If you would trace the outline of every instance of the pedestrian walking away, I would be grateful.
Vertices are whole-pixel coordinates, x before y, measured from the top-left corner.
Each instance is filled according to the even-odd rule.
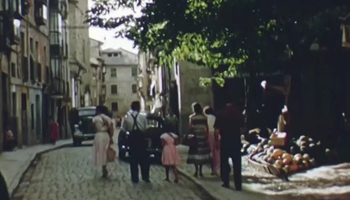
[[[243,127],[243,117],[241,113],[238,108],[238,104],[227,104],[218,114],[216,118],[214,126],[216,131],[220,132],[221,138],[220,147],[220,153],[221,167],[220,165],[221,178],[223,182],[223,187],[229,187],[230,177],[230,171],[229,158],[231,158],[233,162],[234,180],[236,190],[242,190],[241,153],[241,149],[240,128]]]
[[[104,106],[97,106],[96,111],[96,115],[93,119],[93,122],[96,128],[97,133],[96,133],[93,144],[93,157],[92,155],[93,160],[93,164],[98,167],[102,167],[102,171],[103,173],[102,177],[107,179],[108,175],[107,164],[110,161],[107,156],[107,152],[112,144],[113,144],[113,135],[112,133],[114,132],[112,119],[105,114],[108,114],[108,109]]]
[[[202,166],[207,164],[211,164],[210,148],[208,142],[207,136],[208,132],[208,128],[207,119],[205,115],[203,114],[203,110],[200,104],[198,103],[193,103],[192,107],[194,112],[193,114],[189,116],[190,120],[190,133],[194,136],[193,141],[190,146],[188,156],[187,163],[190,164],[194,164],[195,167],[195,171],[194,176],[196,177],[200,176],[203,177],[202,168]]]
[[[130,151],[129,149],[130,157],[130,165],[131,179],[133,183],[139,183],[139,164],[141,169],[142,180],[148,183],[150,182],[149,178],[150,162],[150,156],[147,150],[147,144],[144,132],[147,126],[147,121],[146,114],[140,112],[141,105],[139,101],[135,101],[131,103],[131,111],[125,117],[123,122],[122,127],[125,131],[129,132],[129,139],[130,145],[129,143]]]
[[[165,167],[166,177],[165,181],[170,181],[169,178],[169,174],[170,170],[172,170],[174,174],[175,178],[174,182],[176,183],[179,181],[178,176],[177,168],[176,168],[180,163],[180,157],[176,148],[176,145],[179,143],[177,134],[170,132],[174,129],[171,125],[171,124],[167,124],[163,127],[165,132],[160,137],[162,141],[163,146],[162,157],[162,163]]]

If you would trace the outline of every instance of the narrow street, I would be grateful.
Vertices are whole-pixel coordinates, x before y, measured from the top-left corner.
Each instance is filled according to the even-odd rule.
[[[164,168],[156,165],[151,165],[151,184],[141,182],[137,185],[133,185],[130,180],[129,169],[128,163],[119,160],[108,165],[111,175],[111,179],[107,180],[101,178],[101,172],[90,164],[91,152],[91,146],[83,146],[81,147],[72,147],[56,150],[42,155],[28,170],[14,196],[14,200],[80,200],[84,199],[89,200],[116,200],[120,199],[127,200],[141,199],[160,200],[166,199],[173,200],[211,200],[208,196],[190,181],[182,177],[179,183],[168,182],[164,181]]]

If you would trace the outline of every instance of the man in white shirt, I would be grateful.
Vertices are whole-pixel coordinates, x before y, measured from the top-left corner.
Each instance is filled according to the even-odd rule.
[[[122,126],[124,130],[129,132],[129,139],[130,155],[131,157],[130,162],[130,166],[131,178],[133,183],[138,183],[139,179],[138,170],[138,164],[141,168],[142,180],[148,183],[150,182],[149,177],[149,167],[150,169],[149,155],[147,151],[147,142],[144,133],[147,127],[147,119],[146,114],[140,113],[140,108],[141,106],[139,101],[134,101],[131,105],[131,112],[128,112],[123,121]]]

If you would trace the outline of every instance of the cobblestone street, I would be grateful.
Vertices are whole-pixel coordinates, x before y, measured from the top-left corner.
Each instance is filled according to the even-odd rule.
[[[74,148],[66,148],[50,152],[42,155],[41,159],[39,160],[30,167],[14,195],[14,200],[80,200],[84,199],[89,200],[119,200],[117,199],[129,200],[140,199],[145,200],[149,199],[156,200],[161,200],[165,199],[174,200],[201,200],[199,199],[209,200],[210,198],[194,184],[182,176],[179,183],[168,182],[164,181],[164,169],[160,166],[155,165],[151,166],[151,184],[141,182],[137,185],[133,185],[130,180],[129,169],[128,163],[120,161],[108,165],[111,175],[111,179],[107,180],[101,178],[101,171],[90,165],[91,150],[91,146]]]

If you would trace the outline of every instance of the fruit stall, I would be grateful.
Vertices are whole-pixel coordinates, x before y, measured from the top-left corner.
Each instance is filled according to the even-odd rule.
[[[302,172],[331,162],[336,156],[331,150],[323,147],[320,141],[315,141],[311,138],[306,136],[301,136],[296,139],[291,139],[287,141],[286,133],[274,131],[275,132],[270,131],[270,138],[262,138],[259,134],[261,129],[256,129],[249,131],[248,135],[242,135],[242,139],[244,144],[242,148],[242,153],[247,155],[249,165],[257,170],[262,171],[276,176],[288,182],[288,176],[292,174]]]

